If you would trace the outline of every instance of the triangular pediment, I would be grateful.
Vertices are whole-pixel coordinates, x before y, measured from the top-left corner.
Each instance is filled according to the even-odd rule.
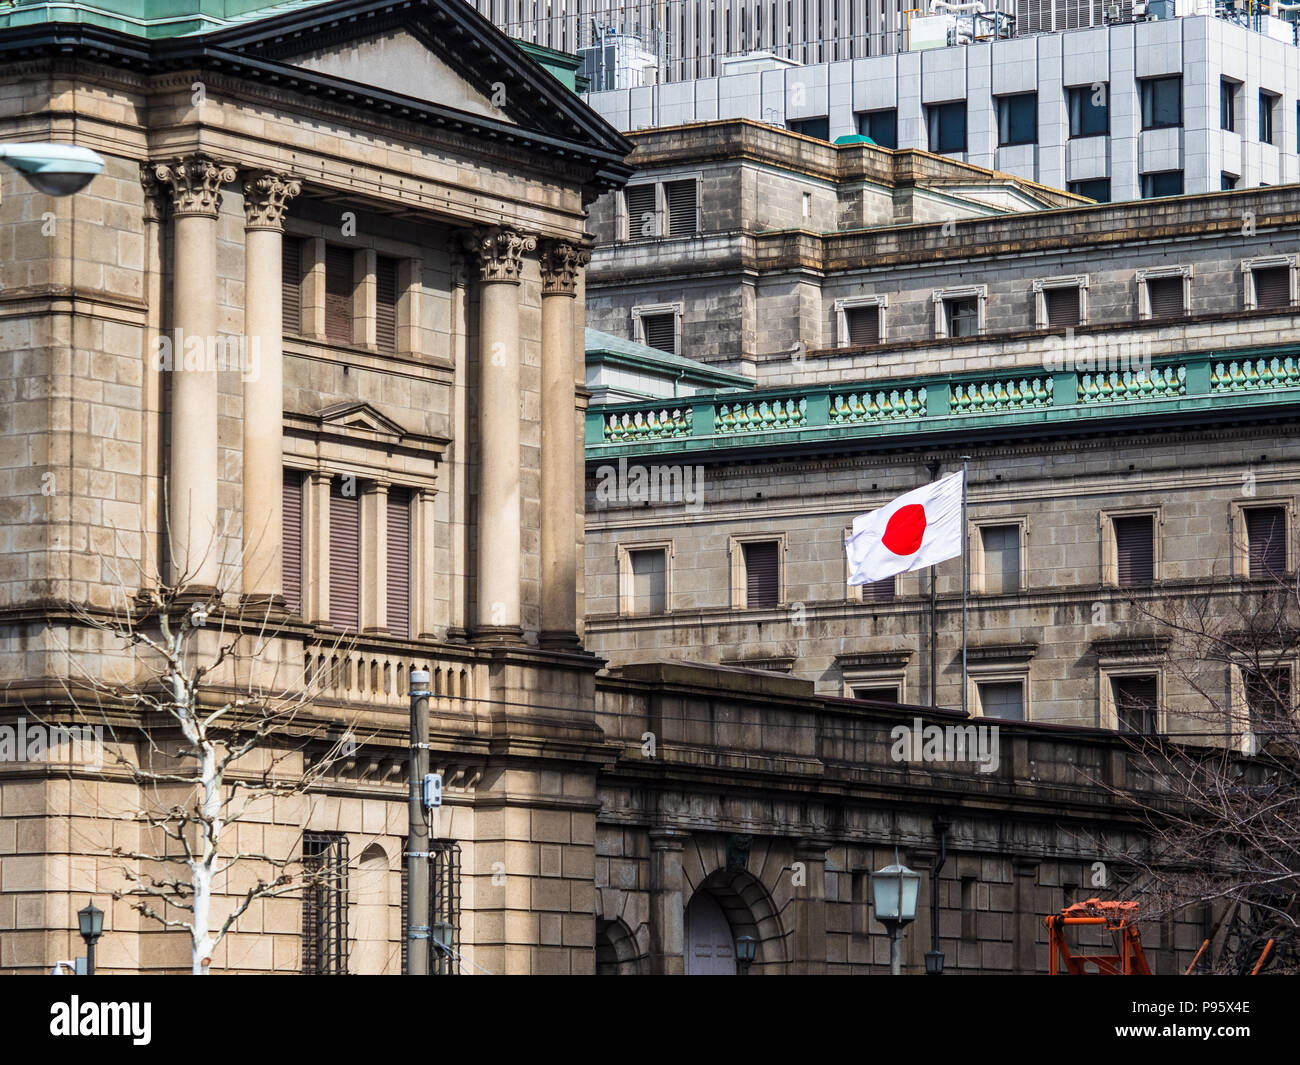
[[[400,425],[382,414],[369,404],[362,402],[351,402],[331,406],[317,412],[316,417],[323,428],[328,427],[333,429],[390,436],[400,438],[407,435],[407,431]]]

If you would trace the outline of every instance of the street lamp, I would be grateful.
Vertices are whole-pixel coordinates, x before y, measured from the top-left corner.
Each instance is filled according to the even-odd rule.
[[[890,937],[890,969],[892,975],[901,975],[901,934],[904,927],[915,919],[920,879],[919,874],[898,863],[896,859],[894,864],[871,873],[872,898],[877,921],[884,925]]]
[[[93,901],[78,912],[78,920],[80,933],[87,946],[87,964],[86,971],[87,975],[94,975],[95,957],[94,959],[95,943],[102,936],[104,912],[94,906]]]
[[[18,170],[29,183],[40,192],[55,196],[66,196],[80,191],[98,174],[104,170],[104,160],[96,153],[86,148],[73,145],[38,143],[0,143],[0,160]]]
[[[735,955],[739,970],[738,975],[747,975],[750,967],[756,956],[756,941],[752,936],[738,936],[735,941]]]

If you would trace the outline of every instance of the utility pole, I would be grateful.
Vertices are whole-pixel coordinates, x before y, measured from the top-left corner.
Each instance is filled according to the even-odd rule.
[[[429,762],[429,672],[414,670],[410,674],[410,725],[409,788],[409,822],[407,848],[408,894],[406,921],[407,955],[407,975],[428,975],[430,962],[430,870],[429,835],[424,804],[423,790]]]

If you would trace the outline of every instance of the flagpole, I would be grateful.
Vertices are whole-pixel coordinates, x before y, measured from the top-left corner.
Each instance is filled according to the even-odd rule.
[[[932,564],[928,569],[929,615],[928,633],[929,639],[929,694],[931,706],[939,706],[937,696],[937,610],[936,567]],[[932,483],[937,479],[941,466],[937,459],[926,464]]]
[[[962,533],[962,578],[961,651],[962,659],[961,682],[962,688],[961,693],[963,714],[968,713],[967,633],[967,608],[969,577],[969,535],[967,517],[967,472],[970,455],[962,457],[962,490],[961,511]]]

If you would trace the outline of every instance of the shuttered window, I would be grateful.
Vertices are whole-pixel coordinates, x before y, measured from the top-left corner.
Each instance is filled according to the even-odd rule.
[[[376,259],[376,345],[379,352],[396,353],[397,301],[397,260],[381,256]]]
[[[1284,308],[1290,306],[1290,268],[1285,266],[1272,268],[1253,270],[1256,304],[1257,308]]]
[[[749,608],[777,606],[779,602],[779,544],[775,541],[742,544],[746,582],[746,603]]]
[[[283,592],[289,613],[301,614],[302,507],[302,474],[294,470],[285,470],[283,474],[283,529],[282,576]]]
[[[356,479],[351,477],[333,479],[331,486],[329,529],[329,589],[330,593],[329,618],[332,626],[345,631],[356,631],[359,625],[360,585],[359,562],[360,538],[360,503]]]
[[[1011,720],[1024,720],[1023,684],[1018,680],[1008,682],[985,682],[977,685],[981,712],[984,716],[1001,718]]]
[[[346,975],[348,970],[348,840],[344,834],[308,832],[303,837],[303,855],[302,972],[306,975]]]
[[[896,590],[896,578],[892,576],[862,585],[862,598],[864,602],[889,602],[895,600]]]
[[[1112,692],[1116,709],[1118,731],[1148,735],[1156,733],[1157,717],[1157,679],[1155,675],[1112,677]]]
[[[1245,512],[1249,555],[1249,576],[1254,577],[1271,577],[1283,575],[1286,570],[1286,523],[1284,510],[1280,507],[1251,508]]]
[[[987,594],[1000,594],[1013,593],[1020,590],[1020,531],[1018,525],[985,527],[981,529],[983,556],[983,591]]]
[[[667,611],[666,593],[667,579],[667,551],[660,549],[648,549],[628,552],[632,574],[632,593],[631,614],[661,614]]]
[[[1170,318],[1184,316],[1184,282],[1182,277],[1152,278],[1146,282],[1151,314],[1151,318]]]
[[[879,687],[855,687],[852,694],[855,699],[876,701],[894,704],[899,702],[899,690],[897,684]]]
[[[849,344],[853,346],[878,344],[880,339],[880,308],[875,306],[849,308],[845,311]]]
[[[628,239],[659,236],[659,229],[657,217],[656,184],[643,184],[626,187],[624,193],[628,216]]]
[[[302,279],[302,239],[284,235],[282,243],[282,301],[283,333],[290,335],[297,335],[301,333]]]
[[[698,232],[697,191],[697,182],[692,180],[665,183],[665,192],[668,208],[670,236],[692,235]]]
[[[661,351],[676,354],[676,316],[672,313],[642,315],[641,320],[645,344]]]
[[[1058,288],[1050,288],[1044,290],[1048,325],[1052,327],[1063,327],[1078,326],[1080,319],[1080,289],[1076,286]]]
[[[1154,578],[1154,519],[1150,516],[1128,516],[1115,518],[1113,522],[1114,528],[1117,566],[1117,581],[1120,586],[1137,586],[1151,583]]]
[[[351,344],[353,340],[353,296],[354,288],[353,265],[353,252],[346,248],[327,246],[326,251],[326,292],[325,325],[326,338],[332,342]]]
[[[394,637],[410,638],[410,585],[411,581],[410,536],[411,491],[407,488],[393,487],[388,491],[387,506],[387,628]]]

